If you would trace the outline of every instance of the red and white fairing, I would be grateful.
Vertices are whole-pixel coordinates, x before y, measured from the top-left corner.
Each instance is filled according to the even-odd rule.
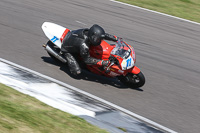
[[[109,45],[106,41],[102,41],[101,45],[100,46],[90,47],[90,55],[93,57],[100,59],[107,60],[111,58],[109,57],[114,57],[117,61],[118,62],[116,65],[116,63],[109,67],[109,71],[110,70],[108,73],[100,71],[98,67],[99,66],[88,66],[89,69],[93,72],[98,74],[102,74],[109,77],[114,77],[122,75],[126,75],[128,73],[132,73],[136,74],[140,72],[139,67],[138,69],[135,65],[136,58],[135,60],[135,53],[134,48],[126,43],[120,39],[114,44]]]

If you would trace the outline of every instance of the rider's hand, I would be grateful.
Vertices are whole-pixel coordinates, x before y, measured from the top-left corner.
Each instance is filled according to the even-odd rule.
[[[110,63],[110,61],[108,60],[102,60],[101,64],[103,64],[101,65],[107,67]]]
[[[115,36],[115,40],[116,38],[115,42],[119,40],[123,41],[123,38]]]
[[[114,36],[114,40],[112,41],[116,41],[114,42],[118,41],[119,38],[116,36]]]

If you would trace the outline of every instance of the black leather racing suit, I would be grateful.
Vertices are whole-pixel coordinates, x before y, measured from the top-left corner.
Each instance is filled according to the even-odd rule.
[[[83,58],[84,62],[85,63],[89,65],[102,65],[102,60],[91,57],[90,56],[89,51],[89,47],[91,43],[90,42],[88,38],[88,30],[90,29],[78,29],[80,30],[75,30],[70,32],[64,37],[63,42],[61,48],[61,50],[64,54],[68,62],[68,66],[69,66],[71,73],[75,75],[81,73],[81,69],[80,69],[79,65],[75,59],[72,55],[73,54],[81,54],[79,55]],[[106,40],[117,41],[117,38],[114,36],[106,33],[104,39]]]

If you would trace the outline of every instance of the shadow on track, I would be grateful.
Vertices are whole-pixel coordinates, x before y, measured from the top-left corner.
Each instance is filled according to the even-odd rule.
[[[67,65],[59,62],[54,61],[51,57],[40,57],[42,58],[44,62],[60,67],[60,70],[66,73],[71,77],[78,80],[85,80],[93,82],[101,83],[102,84],[105,86],[109,85],[113,86],[117,88],[124,89],[128,89],[128,87],[124,85],[116,78],[111,78],[103,76],[98,75],[91,72],[86,69],[82,69],[82,73],[78,76],[73,76],[70,72]],[[133,90],[142,91],[143,91],[143,90],[139,88],[137,88]],[[132,89],[134,88],[129,88]]]

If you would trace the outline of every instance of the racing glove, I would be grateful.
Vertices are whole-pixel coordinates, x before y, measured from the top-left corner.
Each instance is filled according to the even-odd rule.
[[[114,40],[115,42],[119,39],[118,38],[117,36],[113,36],[116,38]]]
[[[116,36],[111,35],[107,33],[105,33],[105,35],[104,39],[116,42],[118,39],[118,37]]]

